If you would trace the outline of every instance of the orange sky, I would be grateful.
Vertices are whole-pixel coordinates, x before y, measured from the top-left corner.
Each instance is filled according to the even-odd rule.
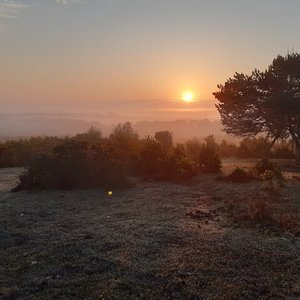
[[[0,111],[46,111],[75,110],[79,111],[106,110],[120,114],[124,110],[147,116],[152,109],[153,100],[160,111],[160,115],[178,117],[181,108],[184,117],[203,117],[210,110],[209,116],[217,117],[212,94],[217,89],[217,84],[222,83],[236,71],[248,73],[255,68],[265,68],[277,54],[284,54],[290,49],[300,48],[300,42],[296,28],[300,27],[300,20],[297,13],[300,8],[300,3],[291,0],[287,1],[272,0],[260,1],[251,1],[230,0],[226,1],[190,0],[183,1],[177,0],[154,1],[138,0],[60,1],[50,0],[38,1],[34,0],[0,1]],[[191,90],[197,99],[202,100],[189,107],[184,102],[170,107],[168,100],[179,100],[184,90]],[[120,106],[118,101],[123,101],[124,105]],[[194,114],[202,110],[202,114]],[[107,101],[112,102],[107,107]]]

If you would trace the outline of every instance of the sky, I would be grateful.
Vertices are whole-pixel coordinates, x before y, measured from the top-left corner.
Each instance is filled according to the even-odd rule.
[[[0,112],[97,111],[139,116],[143,118],[205,118],[218,118],[212,93],[217,90],[217,85],[224,82],[236,72],[250,73],[254,68],[265,69],[279,53],[284,55],[292,51],[300,51],[300,17],[300,0],[119,0],[0,0]],[[182,101],[182,93],[188,90],[192,91],[196,101],[189,103]]]

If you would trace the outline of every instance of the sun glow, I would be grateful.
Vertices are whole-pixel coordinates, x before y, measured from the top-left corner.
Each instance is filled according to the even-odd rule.
[[[186,102],[192,102],[194,98],[194,94],[190,91],[187,91],[183,93],[182,96],[182,100]]]

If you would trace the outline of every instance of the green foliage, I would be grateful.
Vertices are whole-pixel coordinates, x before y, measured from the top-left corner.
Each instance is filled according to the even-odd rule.
[[[126,179],[122,168],[110,153],[108,145],[104,143],[91,147],[87,142],[83,142],[72,139],[66,139],[54,148],[47,154],[43,154],[36,157],[31,161],[26,171],[21,177],[20,189],[31,189],[35,188],[42,189],[48,189],[55,188],[64,189],[102,187],[106,188],[111,187],[120,187],[126,184]]]
[[[243,158],[263,158],[267,152],[270,147],[270,142],[264,138],[262,137],[258,137],[260,138],[244,138],[240,143],[240,145],[237,152],[237,156]]]
[[[143,144],[138,154],[137,168],[137,172],[143,176],[151,178],[156,178],[160,176],[162,177],[164,176],[159,173],[163,173],[162,168],[167,156],[167,149],[159,142],[151,137],[147,137],[143,142]]]
[[[206,172],[212,172],[212,173],[220,171],[222,166],[221,162],[220,157],[217,151],[217,145],[215,141],[213,136],[208,136],[205,140],[205,144],[203,144],[200,150],[197,162],[202,170]]]
[[[192,176],[196,175],[197,171],[197,163],[189,158],[185,153],[183,149],[183,147],[178,146],[169,154],[165,163],[167,167],[166,168],[166,177],[167,179],[171,179],[178,180],[191,178]]]
[[[137,158],[137,154],[139,145],[139,139],[138,135],[134,130],[130,122],[127,122],[123,124],[118,124],[110,135],[109,139],[113,146],[115,159],[126,168],[131,172],[131,166]]]
[[[144,142],[142,147],[139,153],[138,164],[138,173],[147,178],[169,180],[178,180],[190,178],[196,174],[196,163],[187,156],[182,145],[177,145],[175,148],[167,149],[164,144],[148,136]]]
[[[284,159],[291,159],[295,156],[294,155],[291,142],[281,141],[283,142],[274,145],[273,150],[271,153],[271,157],[273,158]]]
[[[243,183],[253,181],[255,178],[251,173],[247,172],[248,171],[244,169],[239,167],[236,167],[232,172],[232,173],[227,176],[226,179],[226,180],[237,183]]]
[[[218,86],[218,91],[214,93],[215,98],[219,101],[217,108],[220,114],[225,131],[230,134],[245,137],[254,137],[261,133],[273,141],[280,140],[285,140],[289,138],[293,140],[298,150],[300,149],[300,100],[295,96],[300,90],[300,54],[296,53],[292,53],[285,56],[279,56],[275,58],[270,66],[264,71],[254,70],[249,76],[241,73],[236,73],[223,84]],[[296,159],[300,161],[300,157]]]
[[[128,185],[127,175],[141,175],[145,178],[159,179],[164,180],[182,180],[187,179],[196,174],[197,168],[196,162],[191,159],[186,155],[184,145],[178,145],[174,148],[170,142],[171,133],[167,131],[158,133],[155,138],[149,137],[141,141],[132,128],[130,123],[125,123],[117,126],[109,138],[103,138],[100,131],[92,127],[85,133],[79,134],[72,138],[58,139],[54,145],[42,153],[36,153],[29,161],[25,173],[20,176],[21,182],[17,190],[44,189],[66,189],[100,187],[105,188],[116,188]]]
[[[275,164],[266,159],[263,159],[256,164],[254,168],[254,174],[261,177],[262,178],[272,186],[273,186],[273,181],[275,180],[280,187],[284,185],[284,178],[282,173],[279,167]]]
[[[185,144],[186,152],[187,154],[191,159],[196,161],[198,159],[200,152],[202,146],[199,140],[195,138],[194,139],[188,140]]]
[[[88,143],[91,144],[97,144],[101,142],[102,138],[102,131],[97,128],[93,126],[92,126],[87,130],[89,131],[79,134],[78,134],[73,138],[79,141],[83,141]]]
[[[218,145],[218,150],[220,157],[225,158],[233,157],[237,155],[238,147],[235,145],[226,141],[227,140],[221,140],[223,141],[219,144]]]
[[[32,137],[32,138],[16,140],[17,141],[8,141],[4,143],[0,144],[0,167],[21,167],[26,166],[31,159],[36,156],[40,154],[46,153],[58,144],[60,140],[58,137]]]
[[[160,131],[156,132],[154,137],[155,139],[156,140],[161,143],[168,149],[170,149],[173,145],[173,140],[172,133],[170,131],[166,130],[164,131]]]
[[[127,123],[121,123],[117,125],[113,131],[110,136],[110,139],[116,143],[120,143],[120,144],[133,142],[138,140],[138,135],[134,130],[130,122],[125,122]]]

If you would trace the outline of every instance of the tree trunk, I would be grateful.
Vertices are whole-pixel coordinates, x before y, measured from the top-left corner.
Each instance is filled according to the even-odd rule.
[[[264,156],[264,160],[265,159],[268,161],[270,157],[271,150],[278,138],[276,135],[272,141],[270,145],[266,151]]]
[[[295,151],[296,165],[300,166],[300,148],[296,143]]]
[[[300,167],[300,141],[295,137],[297,136],[293,136],[294,147],[294,151],[295,155],[296,165],[299,165]]]
[[[299,165],[300,167],[300,144],[299,133],[297,134],[296,135],[295,131],[290,128],[290,132],[292,136],[294,142],[295,148],[295,153],[296,165]]]

